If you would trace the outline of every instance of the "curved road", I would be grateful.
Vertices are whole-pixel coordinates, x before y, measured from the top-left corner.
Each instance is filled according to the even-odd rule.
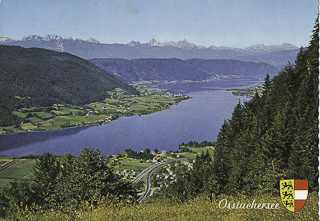
[[[169,164],[178,161],[186,159],[192,159],[190,158],[181,158],[179,159],[178,159],[171,161],[164,162],[151,166],[147,168],[142,172],[133,180],[132,181],[133,183],[137,182],[143,177],[147,174],[146,185],[145,192],[138,200],[138,202],[142,202],[142,201],[147,195],[149,191],[150,187],[150,178],[153,172],[159,168],[167,164]]]
[[[148,175],[148,172],[151,172],[149,171],[158,165],[160,164],[156,164],[154,165],[153,165],[149,167],[144,170],[136,177],[132,180],[132,183],[136,183],[142,179],[147,173]]]

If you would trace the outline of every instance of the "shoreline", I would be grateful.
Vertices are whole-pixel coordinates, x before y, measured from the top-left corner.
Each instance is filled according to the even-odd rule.
[[[0,136],[28,133],[34,133],[49,132],[60,131],[64,131],[68,129],[82,128],[96,126],[100,126],[105,124],[109,124],[115,121],[120,118],[125,117],[132,117],[138,115],[138,116],[147,115],[166,110],[170,109],[170,107],[174,105],[178,105],[180,103],[184,100],[192,99],[191,98],[191,97],[183,95],[183,96],[179,97],[184,99],[176,100],[173,104],[163,107],[161,108],[163,109],[155,110],[143,110],[143,113],[129,113],[121,115],[118,114],[120,113],[114,113],[118,116],[100,114],[98,115],[88,115],[90,116],[101,117],[105,118],[103,119],[89,122],[82,125],[79,125],[80,123],[77,125],[71,125],[66,127],[55,129],[51,129],[49,128],[53,128],[53,126],[48,128],[49,129],[38,130],[22,130],[14,132],[4,133],[0,133]],[[79,115],[59,115],[44,121],[42,122],[46,122],[49,120],[54,119],[58,117],[73,116],[77,116]],[[84,117],[84,120],[87,116],[78,116],[80,117]],[[0,129],[4,128],[6,127],[0,127]],[[12,125],[8,127],[12,127],[14,125]],[[28,124],[32,124],[30,123],[25,123]]]

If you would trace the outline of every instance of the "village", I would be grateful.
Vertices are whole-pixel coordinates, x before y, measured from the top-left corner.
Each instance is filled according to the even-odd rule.
[[[111,162],[112,165],[116,174],[120,176],[124,180],[136,183],[136,188],[140,195],[145,191],[146,177],[143,177],[148,173],[144,172],[148,169],[157,165],[163,164],[163,166],[161,166],[152,173],[151,178],[151,186],[149,196],[151,196],[156,192],[154,191],[159,191],[163,188],[167,187],[176,181],[176,175],[175,170],[180,167],[186,167],[188,171],[192,170],[195,162],[195,157],[200,154],[207,151],[212,152],[213,150],[213,146],[201,147],[196,147],[182,146],[182,148],[180,144],[180,151],[167,151],[163,150],[159,151],[156,148],[153,152],[148,149],[136,152],[129,149],[126,149],[125,153],[122,153],[110,156]],[[140,156],[141,159],[137,159],[136,156]],[[167,162],[174,162],[172,163],[165,164]],[[143,173],[142,177],[138,177],[142,175]]]

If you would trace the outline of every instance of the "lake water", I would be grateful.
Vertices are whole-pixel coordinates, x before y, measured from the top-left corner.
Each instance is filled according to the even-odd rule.
[[[226,91],[226,89],[233,88],[242,88],[255,85],[261,82],[254,81],[226,80],[211,82],[174,84],[160,85],[159,88],[163,89],[167,89],[172,92],[186,94],[193,98],[170,107],[170,109],[148,115],[127,117],[122,117],[111,123],[99,126],[95,126],[72,128],[59,131],[47,132],[36,132],[6,135],[0,135],[0,154],[7,155],[25,156],[30,154],[37,155],[48,152],[58,155],[63,155],[67,152],[77,156],[84,147],[93,147],[99,149],[102,154],[114,154],[122,152],[128,148],[138,151],[146,148],[162,150],[177,150],[180,143],[191,141],[216,141],[216,138],[222,124],[225,119],[230,119],[234,108],[239,100],[244,101],[249,98],[233,96],[231,92]]]

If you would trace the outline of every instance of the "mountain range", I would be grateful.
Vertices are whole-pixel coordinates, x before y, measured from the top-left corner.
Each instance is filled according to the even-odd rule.
[[[109,59],[100,58],[88,60],[92,63],[121,80],[127,83],[136,83],[146,81],[173,81],[177,82],[190,81],[203,81],[226,78],[237,78],[246,79],[263,80],[267,73],[272,76],[278,73],[278,69],[269,64],[260,62],[259,63],[226,59],[213,59],[209,60],[203,59],[193,59],[183,60],[174,58],[166,59],[158,59],[154,58],[129,60],[125,59],[115,59],[113,58]]]
[[[14,40],[7,37],[0,37],[0,44],[5,45],[12,45],[21,46],[27,48],[37,47],[62,52],[67,52],[86,59],[99,58],[120,58],[127,59],[150,58],[176,58],[185,60],[194,58],[205,59],[231,59],[244,61],[263,62],[270,64],[278,68],[280,68],[289,62],[293,64],[300,49],[295,46],[287,43],[279,45],[266,46],[262,44],[251,46],[243,49],[221,46],[220,47],[214,46],[206,47],[202,46],[198,46],[185,40],[177,42],[159,42],[153,39],[146,43],[141,43],[137,41],[131,41],[126,44],[104,44],[92,38],[85,40],[69,38],[63,38],[54,34],[43,36],[33,35],[25,37],[20,40]]]

